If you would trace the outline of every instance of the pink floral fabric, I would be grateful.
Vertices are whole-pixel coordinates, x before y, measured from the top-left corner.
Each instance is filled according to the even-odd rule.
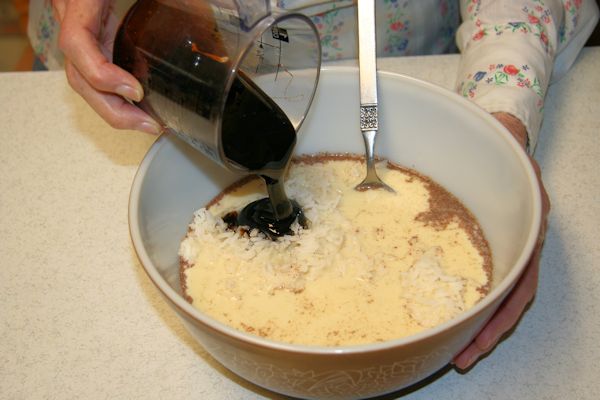
[[[564,74],[574,60],[582,45],[573,39],[578,36],[586,38],[598,21],[598,9],[593,0],[376,0],[378,56],[391,56],[445,53],[454,51],[455,40],[462,53],[456,87],[457,92],[491,112],[502,111],[516,115],[528,129],[530,147],[533,152],[541,124],[546,92],[554,70]],[[325,59],[356,57],[355,25],[356,15],[352,0],[279,0],[279,6],[305,12],[312,17],[320,31]]]
[[[455,0],[376,0],[376,11],[378,46],[378,55],[383,56],[392,56],[434,54],[456,52],[455,35],[460,22],[459,3]],[[300,11],[310,16],[320,32],[324,59],[330,60],[357,57],[356,30],[356,17],[355,0],[278,0],[277,5],[283,9]]]
[[[528,129],[530,152],[535,148],[542,120],[545,96],[554,71],[566,71],[583,45],[573,41],[578,32],[588,32],[583,36],[588,36],[598,20],[598,10],[594,1],[576,0],[527,0],[519,1],[467,0],[462,3],[463,22],[457,34],[457,42],[462,54],[456,87],[458,92],[490,112],[507,111],[520,119]]]

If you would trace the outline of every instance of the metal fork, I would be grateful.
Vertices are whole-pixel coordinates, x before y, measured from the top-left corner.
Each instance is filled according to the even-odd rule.
[[[375,5],[373,0],[358,0],[358,25],[359,47],[359,70],[360,92],[360,127],[365,144],[367,173],[365,179],[354,189],[361,191],[372,189],[383,189],[394,192],[392,188],[386,184],[378,177],[375,167],[375,141],[378,130],[377,70],[376,61]]]

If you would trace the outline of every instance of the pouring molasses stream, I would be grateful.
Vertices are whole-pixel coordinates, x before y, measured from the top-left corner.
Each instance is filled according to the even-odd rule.
[[[242,209],[237,219],[238,225],[243,225],[258,229],[273,239],[291,232],[290,227],[297,218],[300,224],[305,225],[306,221],[301,209],[297,203],[286,196],[284,185],[284,176],[288,168],[296,141],[296,131],[284,112],[268,96],[240,71],[230,92],[225,110],[227,117],[223,121],[223,143],[226,155],[229,159],[250,170],[258,171],[265,182],[269,197],[252,202]],[[249,126],[261,127],[241,134]]]
[[[320,43],[316,29],[306,15],[286,14],[271,8],[269,1],[238,2],[233,0],[197,0],[191,4],[170,0],[138,0],[125,17],[115,39],[114,62],[134,75],[144,87],[145,98],[137,105],[166,127],[168,132],[173,133],[216,162],[233,171],[256,174],[264,179],[269,197],[249,204],[238,215],[236,224],[258,229],[273,239],[291,232],[290,227],[295,220],[304,225],[306,221],[298,204],[288,198],[284,188],[284,179],[296,142],[296,135],[313,98],[319,74],[321,58]]]

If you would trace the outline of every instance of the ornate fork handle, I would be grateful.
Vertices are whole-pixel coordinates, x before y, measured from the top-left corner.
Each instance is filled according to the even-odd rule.
[[[376,46],[375,19],[375,6],[373,0],[358,0],[359,59],[360,103],[360,127],[365,144],[367,173],[363,182],[356,186],[356,190],[364,191],[370,189],[382,188],[392,192],[392,188],[387,185],[377,176],[374,159],[375,141],[378,130],[378,108],[377,85]]]

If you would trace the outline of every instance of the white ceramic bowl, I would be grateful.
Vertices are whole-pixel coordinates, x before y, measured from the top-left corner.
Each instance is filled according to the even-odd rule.
[[[376,344],[333,348],[301,346],[275,342],[229,328],[195,309],[182,298],[179,282],[178,245],[185,234],[193,213],[239,177],[216,165],[172,136],[162,136],[148,152],[134,180],[130,202],[130,226],[133,243],[142,264],[149,276],[195,338],[218,360],[234,372],[256,384],[281,393],[304,398],[364,398],[401,389],[427,377],[445,365],[467,345],[490,317],[518,279],[534,247],[540,223],[540,196],[535,175],[525,154],[509,133],[487,113],[456,94],[424,82],[395,74],[380,73],[380,133],[377,144],[377,154],[430,176],[454,194],[478,217],[492,250],[494,266],[492,291],[473,308],[444,324],[413,336]],[[325,68],[310,114],[302,127],[296,153],[340,152],[363,153],[363,142],[358,127],[358,74],[356,68]]]

